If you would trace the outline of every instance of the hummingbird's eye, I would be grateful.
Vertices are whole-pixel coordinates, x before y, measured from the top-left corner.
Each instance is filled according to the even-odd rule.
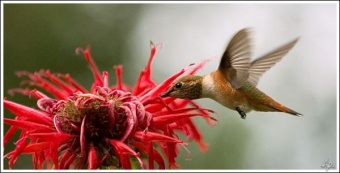
[[[179,82],[175,84],[175,88],[179,89],[180,88],[182,87],[183,83],[181,82]]]

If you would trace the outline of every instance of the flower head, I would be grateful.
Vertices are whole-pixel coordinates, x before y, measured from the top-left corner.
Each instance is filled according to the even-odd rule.
[[[29,79],[23,83],[40,89],[53,96],[53,99],[37,89],[24,89],[18,88],[10,90],[9,94],[20,93],[37,99],[37,109],[4,99],[4,107],[15,115],[14,119],[4,118],[4,122],[11,126],[4,137],[5,146],[17,130],[21,132],[14,150],[8,153],[4,157],[9,159],[9,166],[12,167],[19,155],[24,154],[31,154],[33,158],[33,164],[36,169],[50,168],[59,169],[73,169],[82,168],[95,169],[120,168],[129,169],[133,168],[160,169],[179,167],[175,160],[178,154],[178,147],[182,145],[185,149],[186,143],[178,138],[177,132],[183,133],[189,139],[194,139],[200,146],[202,151],[207,150],[199,131],[192,120],[193,116],[200,116],[206,119],[209,124],[215,119],[208,114],[213,111],[202,108],[193,101],[170,98],[159,98],[160,94],[165,91],[175,79],[186,72],[192,74],[202,67],[206,61],[182,70],[167,79],[162,83],[158,85],[151,79],[151,64],[157,50],[157,45],[151,44],[151,54],[145,69],[141,72],[136,84],[132,87],[122,82],[122,66],[115,66],[117,81],[116,85],[110,86],[108,79],[108,71],[99,71],[91,56],[89,46],[85,49],[78,48],[76,52],[83,54],[90,66],[94,76],[94,80],[89,91],[79,84],[68,74],[51,73],[48,69],[33,73],[22,71],[17,73],[18,76],[25,76]]]

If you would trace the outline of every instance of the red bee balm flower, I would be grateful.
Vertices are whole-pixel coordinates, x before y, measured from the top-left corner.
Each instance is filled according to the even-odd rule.
[[[185,149],[186,143],[179,138],[175,132],[182,132],[189,139],[193,139],[199,144],[203,153],[206,149],[201,135],[191,118],[195,116],[202,116],[211,126],[215,119],[209,115],[212,111],[202,108],[192,101],[172,98],[160,98],[160,94],[170,86],[176,78],[185,73],[192,74],[204,65],[206,61],[183,69],[157,86],[151,78],[151,64],[157,50],[157,46],[151,43],[151,54],[146,67],[141,73],[135,86],[132,88],[122,82],[122,66],[116,66],[117,84],[113,86],[109,86],[107,71],[100,73],[91,56],[89,48],[84,49],[78,48],[77,53],[82,52],[93,72],[94,80],[90,92],[71,78],[69,74],[52,73],[46,69],[35,73],[25,72],[18,72],[17,76],[25,76],[29,78],[25,83],[42,89],[56,98],[51,98],[36,89],[12,89],[9,93],[20,93],[37,99],[38,110],[4,99],[4,107],[15,115],[15,119],[4,118],[4,123],[9,124],[10,128],[4,137],[5,146],[17,131],[21,131],[20,136],[16,143],[15,149],[4,156],[9,159],[9,165],[11,169],[20,154],[31,154],[33,159],[33,165],[35,169],[79,169],[83,168],[94,169],[112,169],[119,168],[130,169],[134,168],[149,169],[166,169],[166,159],[168,168],[179,167],[175,160],[178,154],[178,147],[182,145]]]

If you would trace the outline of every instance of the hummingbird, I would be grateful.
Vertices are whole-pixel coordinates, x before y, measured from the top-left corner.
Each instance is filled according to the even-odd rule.
[[[250,60],[251,56],[250,35],[250,28],[244,28],[236,33],[232,38],[221,58],[218,69],[202,76],[194,75],[187,75],[175,81],[168,90],[161,94],[161,97],[170,97],[193,100],[203,98],[209,98],[230,109],[236,110],[243,119],[247,118],[245,114],[253,110],[265,112],[282,112],[297,116],[303,115],[279,103],[267,95],[256,87],[260,77],[268,70],[285,56],[293,47],[299,39],[298,37],[251,62]]]

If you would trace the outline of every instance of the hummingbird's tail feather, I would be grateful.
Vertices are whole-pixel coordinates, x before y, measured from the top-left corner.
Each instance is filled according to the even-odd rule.
[[[253,109],[257,111],[270,112],[282,112],[297,116],[302,116],[302,114],[295,111],[277,102],[270,97],[262,93],[262,99],[260,99],[261,101],[252,99],[252,105]]]
[[[257,111],[272,112],[283,112],[288,113],[292,115],[298,116],[303,115],[277,102],[273,99],[264,93],[254,86],[249,83],[245,83],[247,84],[242,87],[243,92],[245,95],[248,101],[251,105],[253,109]]]
[[[279,103],[274,101],[274,103],[270,104],[270,107],[278,111],[279,112],[283,112],[288,113],[292,115],[298,116],[302,116],[302,114],[295,111],[287,107],[286,107]]]

